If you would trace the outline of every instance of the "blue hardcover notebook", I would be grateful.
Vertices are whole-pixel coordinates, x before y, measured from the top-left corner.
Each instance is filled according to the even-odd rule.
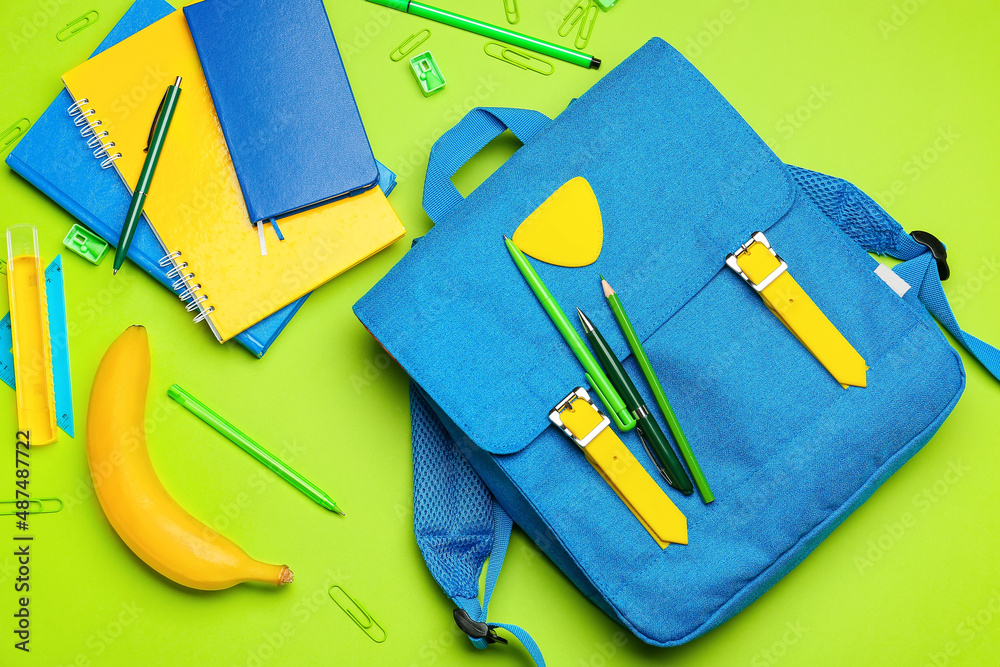
[[[242,0],[235,5],[231,0],[207,0],[183,8],[193,38],[252,222],[278,218],[369,189],[377,183],[378,171],[322,0]]]
[[[6,162],[15,171],[109,243],[117,243],[131,198],[126,187],[114,169],[101,169],[100,160],[94,159],[66,110],[74,101],[64,89],[6,158]],[[94,52],[99,53],[171,13],[175,9],[163,0],[137,0]],[[171,266],[161,267],[158,263],[164,254],[144,215],[127,254],[130,259],[177,294],[184,286],[174,290],[166,272]],[[236,336],[236,340],[260,358],[308,297],[302,297]],[[379,184],[387,196],[395,184],[395,175],[379,163]]]

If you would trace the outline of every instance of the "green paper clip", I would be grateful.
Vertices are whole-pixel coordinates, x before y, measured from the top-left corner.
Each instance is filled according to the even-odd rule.
[[[393,62],[397,62],[401,60],[406,56],[417,48],[431,36],[431,31],[428,29],[424,29],[409,36],[391,52],[389,57]]]
[[[12,500],[0,501],[0,516],[14,515],[20,512],[27,511],[28,514],[43,514],[56,513],[62,510],[64,506],[63,500],[56,498],[38,498],[40,499],[16,500]],[[37,509],[19,509],[16,503],[26,503],[30,506],[37,505]],[[47,510],[45,503],[57,503],[59,506],[50,506]],[[11,506],[13,511],[7,511],[7,506]]]
[[[98,266],[110,248],[109,244],[95,234],[78,224],[73,224],[63,241],[64,246],[93,264]]]
[[[442,90],[446,86],[446,81],[430,51],[426,51],[410,59],[410,65],[415,77],[420,85],[424,96],[428,97]]]
[[[553,63],[531,54],[497,42],[487,42],[484,47],[485,53],[489,56],[520,68],[538,73],[547,76],[555,72]],[[490,47],[495,47],[492,53]]]
[[[517,3],[517,0],[503,0],[504,4],[505,12],[508,23],[515,24],[519,22],[519,11]]]
[[[66,26],[56,33],[57,41],[64,42],[99,20],[101,14],[96,10],[91,10],[67,23]]]
[[[15,143],[27,130],[30,126],[30,121],[26,118],[22,117],[17,121],[0,133],[0,151],[4,150]]]
[[[577,0],[576,4],[573,6],[564,18],[558,29],[558,34],[563,37],[569,36],[573,31],[577,24],[584,16],[590,3],[590,0]]]
[[[595,25],[599,11],[598,5],[592,2],[587,8],[580,22],[580,27],[575,42],[575,47],[581,50],[587,46]]]
[[[387,639],[387,631],[379,625],[366,609],[355,599],[350,596],[344,588],[336,584],[329,589],[329,595],[345,614],[374,642],[381,643]],[[355,613],[355,609],[364,615],[362,619]],[[346,603],[340,597],[346,598]],[[340,596],[334,593],[339,591]]]

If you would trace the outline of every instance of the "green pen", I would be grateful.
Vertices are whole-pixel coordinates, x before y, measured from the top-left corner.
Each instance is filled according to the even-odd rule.
[[[153,121],[146,147],[147,154],[139,176],[115,252],[112,274],[116,274],[124,263],[128,250],[142,214],[143,208],[174,112],[181,92],[180,85],[182,77],[177,76],[174,84],[167,88]]]
[[[637,422],[637,428],[644,444],[648,444],[647,452],[668,483],[686,495],[693,493],[693,487],[679,460],[653,416],[649,412],[641,396],[623,366],[599,331],[578,307],[579,318],[596,357]]]
[[[316,503],[331,511],[344,514],[328,495],[216,413],[211,409],[175,383],[168,389],[168,395],[183,407],[202,420],[264,465]]]
[[[600,59],[553,43],[531,37],[454,13],[411,0],[368,0],[380,5],[464,30],[515,46],[523,48],[586,68],[598,69],[601,63]]]
[[[585,376],[601,400],[608,408],[612,418],[620,430],[628,431],[636,427],[636,423],[626,406],[585,344],[533,267],[524,255],[510,239],[504,236],[505,243],[512,258],[538,300],[577,358],[586,371]]]
[[[615,291],[602,276],[602,285],[604,293],[619,325],[637,360],[676,441],[704,503],[708,504],[714,500],[714,496],[690,445],[656,375],[648,356],[642,346],[637,333],[633,327]]]

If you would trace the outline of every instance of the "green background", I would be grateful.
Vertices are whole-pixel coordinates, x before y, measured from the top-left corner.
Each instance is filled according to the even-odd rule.
[[[31,656],[13,650],[13,516],[0,519],[0,664],[427,665],[526,665],[529,659],[518,645],[475,652],[450,620],[452,606],[428,574],[413,538],[407,381],[350,313],[350,306],[386,272],[431,225],[419,203],[429,145],[474,105],[529,107],[554,115],[651,36],[662,36],[689,57],[785,161],[850,179],[873,196],[908,229],[929,229],[948,244],[953,277],[944,287],[965,329],[1000,343],[997,183],[1000,9],[995,1],[894,0],[806,3],[795,0],[701,0],[679,3],[627,0],[599,18],[587,50],[605,61],[599,73],[558,62],[551,77],[525,72],[483,55],[484,39],[357,0],[326,1],[375,154],[400,176],[391,201],[407,229],[407,238],[316,292],[261,361],[236,344],[218,345],[205,326],[195,326],[171,294],[131,264],[113,281],[109,258],[98,269],[62,249],[60,240],[74,220],[10,170],[0,170],[3,211],[7,224],[31,222],[39,227],[45,261],[64,251],[78,437],[32,451],[32,493],[66,501],[60,514],[32,517]],[[965,396],[935,438],[783,581],[727,624],[679,649],[662,650],[643,645],[600,612],[520,533],[516,531],[490,616],[529,629],[553,666],[654,665],[997,664],[1000,647],[999,485],[1000,387],[963,351],[969,379]],[[296,582],[281,590],[244,586],[205,594],[174,586],[141,563],[113,533],[93,496],[84,453],[87,399],[94,371],[108,344],[132,322],[148,326],[153,354],[149,433],[149,453],[164,484],[185,507],[264,561],[289,563]],[[44,0],[3,4],[1,128],[24,116],[34,121],[61,88],[60,74],[85,58],[125,10],[127,0]],[[316,507],[165,397],[172,382],[182,384],[330,492],[348,513],[345,519]],[[424,100],[405,62],[392,63],[387,54],[408,35],[429,26],[431,48],[449,83],[441,94]],[[571,0],[521,0],[520,31],[552,40]],[[326,596],[333,582],[341,583],[389,631],[386,643],[373,644]],[[517,147],[515,140],[500,139],[457,175],[456,184],[467,194]],[[436,0],[442,6],[502,24],[503,1]],[[54,37],[67,21],[95,9],[100,20],[63,43]],[[0,499],[14,496],[14,452],[0,467]],[[8,407],[0,412],[0,432],[15,433],[14,394],[5,389]]]

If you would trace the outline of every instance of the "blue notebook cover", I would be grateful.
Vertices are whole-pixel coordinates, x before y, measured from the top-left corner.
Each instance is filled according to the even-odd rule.
[[[9,154],[6,161],[10,167],[109,243],[117,243],[131,198],[129,192],[114,169],[101,169],[99,160],[94,159],[66,111],[74,100],[64,89]],[[171,13],[175,9],[163,0],[137,0],[96,49],[95,55]],[[237,336],[236,340],[259,357],[263,355],[309,295],[283,308]],[[165,286],[170,287],[172,282],[166,275],[168,269],[157,265],[164,252],[143,215],[127,256]],[[379,163],[379,184],[387,196],[395,184],[395,175]]]
[[[371,188],[378,179],[377,168],[322,0],[240,0],[206,0],[183,8],[194,41],[252,222],[278,218]]]

